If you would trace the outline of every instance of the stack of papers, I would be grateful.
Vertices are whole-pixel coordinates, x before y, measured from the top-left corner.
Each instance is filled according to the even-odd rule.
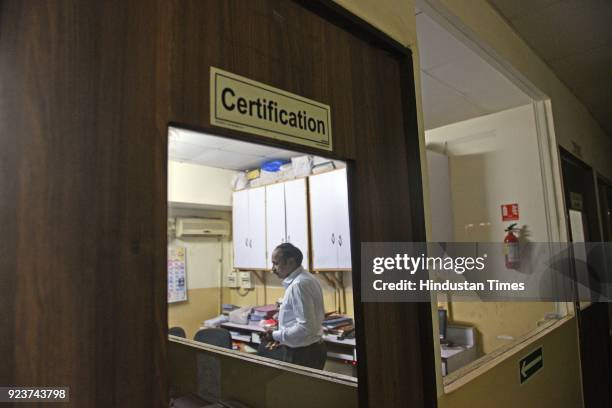
[[[204,320],[203,326],[207,328],[215,328],[220,326],[221,324],[229,321],[229,317],[225,315],[220,315],[216,317],[208,320]]]
[[[249,318],[249,322],[255,324],[259,324],[260,321],[267,320],[273,318],[278,311],[277,305],[265,305],[263,306],[254,307],[251,313]]]
[[[323,322],[323,327],[325,332],[331,334],[339,335],[343,335],[350,332],[354,330],[354,323],[352,318],[343,315],[335,314],[331,314],[333,315],[326,316]]]
[[[222,313],[225,315],[229,315],[230,312],[239,308],[240,307],[232,304],[222,304]]]

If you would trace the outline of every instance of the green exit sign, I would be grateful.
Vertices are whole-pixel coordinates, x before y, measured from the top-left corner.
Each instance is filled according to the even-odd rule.
[[[519,361],[519,369],[520,383],[522,384],[525,382],[543,368],[543,351],[541,346]]]

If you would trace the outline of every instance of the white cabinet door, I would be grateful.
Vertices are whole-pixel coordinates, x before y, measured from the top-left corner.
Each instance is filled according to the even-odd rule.
[[[266,191],[266,214],[268,255],[266,261],[267,269],[272,269],[271,260],[271,255],[274,248],[280,244],[286,242],[285,188],[283,183],[277,183],[265,187]]]
[[[286,224],[287,242],[291,243],[300,249],[304,255],[304,259],[301,265],[307,270],[309,270],[309,254],[308,221],[306,179],[299,179],[284,183]]]
[[[346,173],[346,169],[342,169],[309,177],[310,206],[313,258],[313,270],[329,269],[334,270],[351,269],[351,252],[348,207],[348,195]]]
[[[334,190],[336,187],[334,182],[336,179],[333,172],[329,172],[309,177],[309,187],[311,230],[313,266],[312,270],[331,269],[337,269],[338,262],[336,241],[337,243],[337,237],[334,201],[336,194]]]
[[[253,188],[248,190],[249,194],[249,247],[250,251],[249,260],[249,268],[260,269],[266,269],[266,230],[265,187],[258,188]]]
[[[351,249],[350,238],[349,215],[348,193],[346,173],[346,168],[333,172],[336,179],[333,183],[337,186],[335,190],[336,193],[334,201],[336,226],[338,234],[337,244],[338,246],[338,269],[351,269]]]
[[[250,251],[248,244],[249,234],[249,195],[248,190],[233,192],[232,213],[233,223],[233,232],[234,268],[244,268],[248,267]]]

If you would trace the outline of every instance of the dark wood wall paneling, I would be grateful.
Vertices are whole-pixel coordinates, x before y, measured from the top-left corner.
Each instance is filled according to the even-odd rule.
[[[163,72],[160,38],[161,28],[159,8],[163,1],[0,1],[0,176],[0,224],[3,232],[0,262],[1,357],[0,385],[70,386],[72,407],[139,407],[168,405],[165,375],[165,259],[166,233],[163,221],[166,216],[166,117],[159,117],[168,99],[158,91],[158,75]]]
[[[167,402],[165,333],[167,317],[165,297],[166,199],[166,125],[170,123],[229,137],[315,153],[321,152],[209,126],[209,66],[215,66],[326,103],[333,108],[334,158],[348,160],[352,171],[351,184],[356,289],[359,275],[359,241],[399,241],[424,240],[420,177],[414,101],[410,57],[377,46],[320,17],[329,7],[318,8],[318,14],[296,2],[275,0],[139,1],[126,2],[68,1],[61,3],[6,1],[0,2],[0,116],[0,215],[3,227],[0,296],[1,324],[8,329],[0,337],[0,352],[7,363],[0,371],[0,381],[5,384],[72,385],[71,406],[165,406]],[[429,304],[358,304],[360,400],[371,407],[418,407],[435,405],[432,338]],[[332,16],[346,27],[356,19]]]

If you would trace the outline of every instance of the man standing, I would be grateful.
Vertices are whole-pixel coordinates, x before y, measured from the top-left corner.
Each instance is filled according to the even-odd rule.
[[[326,359],[326,352],[322,339],[322,324],[324,317],[324,304],[322,290],[318,280],[301,266],[303,258],[302,252],[296,247],[289,243],[283,243],[275,248],[272,254],[272,272],[283,280],[282,284],[285,289],[285,294],[279,312],[278,323],[278,330],[268,331],[263,337],[259,354],[287,362],[318,369],[322,369]]]

